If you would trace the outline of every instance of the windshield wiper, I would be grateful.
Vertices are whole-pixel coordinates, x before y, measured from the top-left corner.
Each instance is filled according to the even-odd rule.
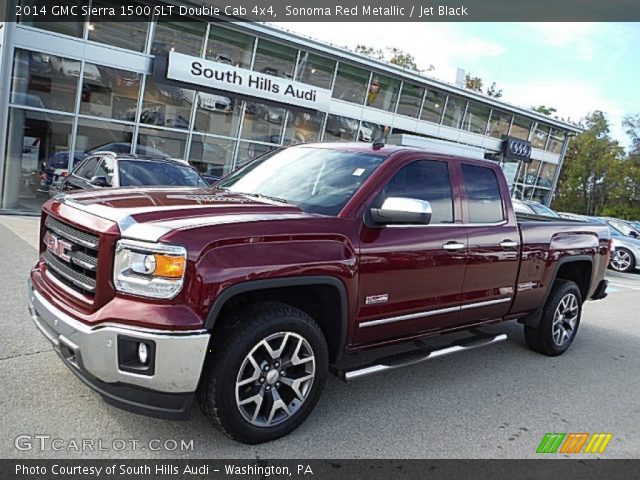
[[[243,195],[252,196],[257,198],[261,198],[287,204],[289,202],[286,200],[278,197],[266,195],[259,193],[247,193],[233,192],[235,193],[239,193]]]
[[[215,188],[223,191],[239,195],[243,195],[258,198],[262,198],[278,202],[287,204],[289,202],[286,200],[278,197],[266,195],[259,193],[255,193],[243,192],[233,191],[226,187],[216,187]]]

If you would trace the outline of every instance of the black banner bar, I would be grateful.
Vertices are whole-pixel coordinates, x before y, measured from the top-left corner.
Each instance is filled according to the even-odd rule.
[[[148,21],[152,18],[169,19],[173,21],[211,20],[217,18],[234,18],[249,21],[272,22],[485,22],[586,22],[590,21],[627,22],[640,21],[640,2],[636,0],[547,0],[525,1],[503,0],[288,0],[115,0],[90,4],[87,0],[8,0],[9,12],[0,12],[0,21],[41,22],[84,21],[88,18],[93,22],[109,21],[124,22]]]
[[[432,480],[457,479],[492,480],[504,478],[511,480],[526,479],[534,480],[567,479],[579,478],[583,480],[600,479],[614,480],[635,478],[640,470],[640,462],[636,460],[560,459],[550,460],[545,459],[535,460],[252,460],[248,459],[224,460],[6,460],[0,460],[0,476],[1,480],[18,479],[59,480],[93,479],[108,480],[174,480],[226,479],[238,477],[245,479],[282,479],[345,480],[358,479],[377,480],[400,479],[428,479]]]

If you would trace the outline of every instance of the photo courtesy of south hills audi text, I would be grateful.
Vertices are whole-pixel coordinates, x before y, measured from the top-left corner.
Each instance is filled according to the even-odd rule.
[[[445,478],[466,467],[455,460],[429,466],[432,459],[517,459],[506,470],[511,478],[570,475],[571,458],[619,458],[636,462],[639,421],[631,416],[640,387],[632,380],[637,369],[640,245],[634,194],[640,133],[640,108],[630,79],[640,72],[640,5],[624,0],[609,9],[588,0],[579,11],[560,0],[550,9],[498,0],[460,2],[174,1],[35,0],[0,3],[0,242],[10,260],[0,272],[5,289],[0,348],[2,427],[0,478],[213,478],[217,476],[355,478],[376,470],[380,479],[436,470]],[[604,409],[593,409],[595,391],[619,391]],[[498,464],[480,462],[473,469],[491,474]],[[600,467],[584,461],[584,479]]]

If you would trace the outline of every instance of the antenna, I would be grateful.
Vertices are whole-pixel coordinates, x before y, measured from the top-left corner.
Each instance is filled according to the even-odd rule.
[[[382,137],[373,140],[372,145],[373,150],[378,150],[384,147],[385,145],[384,138]]]

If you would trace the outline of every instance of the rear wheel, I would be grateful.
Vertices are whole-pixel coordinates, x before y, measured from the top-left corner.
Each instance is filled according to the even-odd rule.
[[[580,321],[582,309],[582,298],[580,290],[574,282],[562,279],[554,281],[553,289],[543,309],[542,317],[538,327],[525,326],[525,337],[528,347],[532,350],[550,356],[560,355],[568,349],[576,336]]]
[[[290,433],[302,423],[317,403],[327,376],[328,355],[326,343],[321,330],[312,318],[303,311],[281,303],[270,302],[251,306],[235,312],[229,320],[230,327],[213,341],[210,356],[205,367],[198,392],[198,399],[203,411],[217,427],[230,437],[244,443],[254,444],[269,441]]]
[[[627,249],[623,248],[617,248],[612,255],[610,263],[610,267],[614,270],[620,272],[629,272],[635,269],[635,259],[631,251]]]

